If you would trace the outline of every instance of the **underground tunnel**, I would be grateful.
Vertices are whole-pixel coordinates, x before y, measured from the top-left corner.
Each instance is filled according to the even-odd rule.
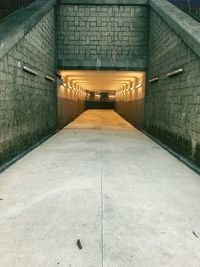
[[[132,123],[142,128],[144,123],[144,104],[146,76],[144,72],[136,71],[85,71],[68,70],[64,71],[60,71],[61,81],[58,90],[58,118],[61,123],[60,127],[64,126],[79,114],[85,109],[112,109],[119,113]]]
[[[0,256],[0,267],[50,267],[54,266],[93,267],[199,267],[200,259],[200,178],[200,45],[199,8],[186,1],[186,5],[179,5],[181,1],[169,0],[22,0],[18,1],[0,0],[0,7]]]

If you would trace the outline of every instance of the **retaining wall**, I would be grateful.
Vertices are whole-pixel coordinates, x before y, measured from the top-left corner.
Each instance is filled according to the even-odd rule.
[[[55,1],[40,0],[16,15],[7,20],[0,25],[1,46],[0,53],[0,148],[0,166],[6,165],[8,161],[14,158],[39,141],[53,132],[57,127],[57,116],[56,83],[44,78],[48,75],[55,78],[56,71],[55,48],[55,14],[54,9]],[[30,73],[23,70],[24,66],[31,68],[36,75]]]
[[[150,0],[151,9],[150,10],[150,16],[149,51],[148,74],[148,80],[158,76],[159,80],[148,84],[146,93],[145,114],[145,127],[148,132],[157,137],[168,145],[174,150],[200,165],[200,28],[199,23],[169,3],[159,0]],[[167,78],[167,74],[181,68],[184,69],[182,73]]]

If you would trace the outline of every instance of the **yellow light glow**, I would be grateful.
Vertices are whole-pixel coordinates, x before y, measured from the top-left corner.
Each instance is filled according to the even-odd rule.
[[[67,71],[61,71],[60,73],[65,81],[69,81],[72,82],[85,90],[86,90],[87,87],[87,90],[95,92],[108,91],[115,91],[119,89],[122,90],[123,88],[127,88],[128,85],[131,89],[131,86],[136,79],[139,80],[143,79],[144,73],[145,72],[129,71],[78,71],[74,70],[70,71],[66,70]],[[68,82],[68,86],[71,90],[71,87]]]

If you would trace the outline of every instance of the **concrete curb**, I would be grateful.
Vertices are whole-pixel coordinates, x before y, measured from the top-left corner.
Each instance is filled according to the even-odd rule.
[[[19,12],[18,12],[12,16],[11,16],[0,24],[0,59],[17,43],[40,21],[54,6],[56,4],[56,0],[37,0],[29,6],[24,9],[19,10]]]
[[[167,145],[165,144],[157,138],[153,136],[144,130],[143,129],[139,129],[139,130],[155,142],[167,151],[172,155],[178,159],[178,160],[182,162],[198,174],[200,175],[200,167],[199,167],[194,163],[190,160],[180,154],[176,152]]]
[[[176,152],[166,144],[161,141],[161,140],[147,132],[145,129],[146,128],[142,128],[130,121],[121,114],[115,109],[115,112],[120,115],[120,116],[126,120],[138,130],[148,137],[153,141],[159,145],[168,152],[180,161],[190,168],[195,172],[200,175],[200,167],[191,160],[183,156],[177,152]]]
[[[0,167],[0,174],[2,173],[12,165],[14,164],[20,159],[24,157],[30,152],[42,144],[53,136],[61,130],[59,129],[56,130],[50,134],[46,136],[39,141],[35,144],[18,155],[11,160],[7,162],[1,166]]]
[[[149,4],[152,9],[160,16],[164,19],[169,26],[173,29],[190,48],[199,56],[200,56],[200,23],[195,20],[172,4],[165,0],[149,0]]]

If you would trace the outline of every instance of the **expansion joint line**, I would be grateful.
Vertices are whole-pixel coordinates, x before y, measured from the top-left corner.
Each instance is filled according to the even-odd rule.
[[[104,206],[103,199],[103,156],[102,145],[102,141],[100,138],[100,166],[101,172],[100,170],[101,176],[101,180],[100,178],[101,182],[101,216],[100,214],[101,220],[101,243],[102,259],[102,267],[104,267],[104,222],[103,209],[104,211],[103,204]],[[101,135],[102,137],[102,134]]]

